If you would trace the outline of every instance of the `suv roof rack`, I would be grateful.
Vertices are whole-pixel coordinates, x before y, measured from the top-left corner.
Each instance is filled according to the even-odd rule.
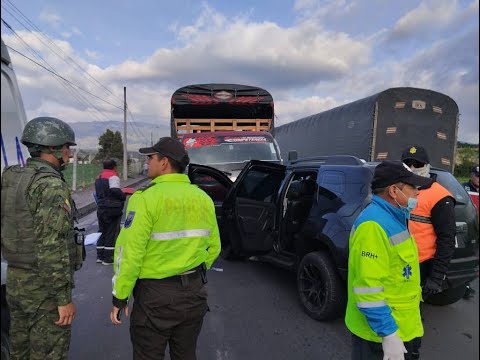
[[[362,165],[366,162],[353,155],[330,155],[328,156],[321,156],[307,157],[294,160],[290,161],[290,164],[296,164],[305,162],[309,162],[322,163],[328,165]]]

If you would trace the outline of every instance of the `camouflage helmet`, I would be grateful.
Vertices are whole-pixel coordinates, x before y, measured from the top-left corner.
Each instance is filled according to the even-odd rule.
[[[63,121],[52,117],[38,117],[29,121],[24,128],[21,141],[24,145],[34,144],[44,146],[60,146],[65,144],[72,145],[76,145],[75,140],[75,134],[70,125]]]

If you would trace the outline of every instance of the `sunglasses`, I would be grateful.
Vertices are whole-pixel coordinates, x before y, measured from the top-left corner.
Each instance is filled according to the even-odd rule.
[[[421,168],[425,166],[427,164],[416,160],[410,159],[408,159],[403,162],[409,167]]]

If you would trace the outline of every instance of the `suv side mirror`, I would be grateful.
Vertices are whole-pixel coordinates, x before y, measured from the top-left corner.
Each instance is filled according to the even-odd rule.
[[[298,154],[296,150],[293,150],[288,152],[288,159],[289,161],[293,161],[298,159]]]

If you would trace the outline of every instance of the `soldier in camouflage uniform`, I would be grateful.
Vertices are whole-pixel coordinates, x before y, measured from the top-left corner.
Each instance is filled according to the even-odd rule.
[[[38,117],[27,123],[22,136],[22,143],[27,146],[31,156],[25,168],[18,165],[7,167],[2,176],[1,205],[1,253],[8,262],[6,292],[11,318],[10,338],[12,359],[67,359],[71,333],[71,325],[77,311],[72,301],[73,273],[81,267],[84,254],[83,244],[77,244],[73,223],[75,206],[61,171],[68,163],[70,156],[70,146],[75,145],[75,135],[71,127],[60,119],[45,117]]]

